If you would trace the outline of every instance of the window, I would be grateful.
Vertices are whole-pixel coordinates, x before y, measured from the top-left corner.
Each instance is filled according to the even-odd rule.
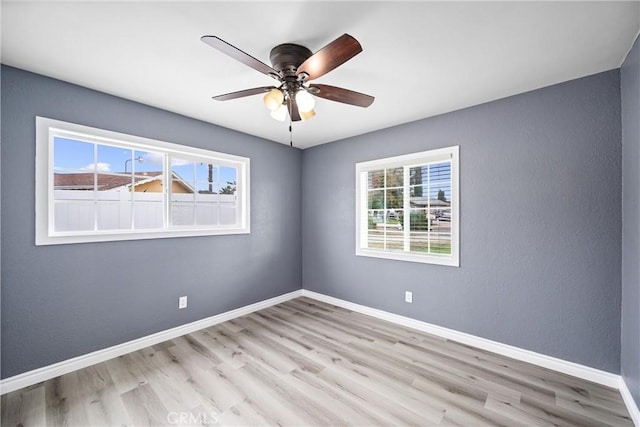
[[[360,163],[356,163],[356,255],[455,266],[459,266],[459,197],[458,146]]]
[[[249,233],[249,159],[215,152],[37,117],[36,124],[36,245],[190,236]]]

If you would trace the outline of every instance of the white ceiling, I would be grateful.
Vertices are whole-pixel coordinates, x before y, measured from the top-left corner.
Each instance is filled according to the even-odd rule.
[[[364,51],[337,69],[313,82],[339,86],[376,96],[374,104],[366,110],[317,98],[315,118],[294,124],[294,145],[304,148],[447,112],[619,67],[640,29],[640,2],[450,2],[132,2],[2,1],[2,63],[7,64],[278,142],[289,144],[288,125],[271,119],[259,96],[222,102],[211,100],[211,96],[248,88],[274,84],[273,80],[200,42],[201,35],[216,35],[268,64],[270,48],[285,41],[304,45],[314,52],[345,32],[359,40]]]

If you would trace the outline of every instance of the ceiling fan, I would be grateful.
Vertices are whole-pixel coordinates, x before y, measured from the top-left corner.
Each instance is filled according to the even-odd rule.
[[[248,66],[278,81],[278,86],[263,86],[215,96],[213,100],[224,101],[265,93],[264,104],[271,112],[271,116],[277,120],[284,121],[288,112],[291,121],[307,120],[315,115],[313,96],[347,104],[366,108],[373,103],[375,97],[339,87],[321,84],[309,84],[308,82],[324,75],[346,62],[362,51],[360,44],[354,37],[344,34],[313,54],[307,47],[290,43],[281,44],[273,48],[270,53],[271,67],[216,36],[207,35],[200,37],[203,42]]]

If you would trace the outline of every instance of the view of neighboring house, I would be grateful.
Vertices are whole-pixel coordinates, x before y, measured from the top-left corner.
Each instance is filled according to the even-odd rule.
[[[132,186],[134,192],[148,192],[157,193],[162,192],[163,186],[163,171],[153,171],[151,172],[140,172],[135,175],[121,175],[100,173],[96,174],[92,172],[72,173],[63,174],[59,173],[54,173],[54,190],[69,190],[90,191],[94,190],[95,179],[97,178],[97,191],[120,191],[124,189],[131,191]],[[172,193],[194,193],[194,189],[185,181],[175,173],[172,173]]]
[[[421,208],[430,209],[429,214],[431,219],[439,219],[442,221],[450,221],[451,217],[451,203],[452,202],[435,198],[424,197],[411,197],[410,202],[410,206],[413,208]]]

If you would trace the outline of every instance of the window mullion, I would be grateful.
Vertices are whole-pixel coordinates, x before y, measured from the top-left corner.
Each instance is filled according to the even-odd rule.
[[[426,168],[427,170],[427,210],[426,214],[427,228],[427,253],[431,255],[431,230],[432,226],[431,213],[431,164]]]
[[[192,226],[196,226],[196,210],[197,196],[196,198],[197,192],[197,165],[194,161],[193,166],[193,180],[192,182],[193,186],[193,190],[192,209]]]
[[[172,175],[171,164],[172,158],[169,154],[165,154],[163,160],[163,176],[165,181],[164,186],[164,211],[165,229],[171,229],[173,220],[172,217],[172,211],[171,207],[172,201]]]
[[[93,187],[94,185],[93,192],[93,231],[98,231],[98,177],[97,173],[98,153],[98,144],[93,144],[94,151],[93,154],[94,158],[93,165],[93,181],[94,179]]]
[[[403,236],[404,244],[403,244],[405,252],[410,252],[410,208],[410,167],[406,166],[403,169],[403,219]]]
[[[383,250],[387,250],[386,241],[386,175],[387,171],[385,167],[383,170],[382,187],[380,188],[382,191],[382,204],[380,210],[381,210],[382,226],[382,246]]]
[[[221,197],[220,191],[221,187],[220,174],[221,169],[220,165],[216,165],[216,180],[215,184],[217,189],[216,208],[217,212],[217,223],[219,226],[222,213],[222,212],[220,204],[220,195]],[[236,179],[238,180],[236,182],[237,184],[240,177],[238,175]],[[236,213],[237,215],[237,211],[236,209]],[[237,218],[236,216],[236,220],[237,222]]]
[[[131,153],[131,181],[128,198],[129,200],[129,205],[128,207],[130,215],[130,229],[134,230],[136,225],[134,204],[135,202],[134,191],[135,193],[135,173],[136,163],[135,156],[135,152],[132,148]]]

